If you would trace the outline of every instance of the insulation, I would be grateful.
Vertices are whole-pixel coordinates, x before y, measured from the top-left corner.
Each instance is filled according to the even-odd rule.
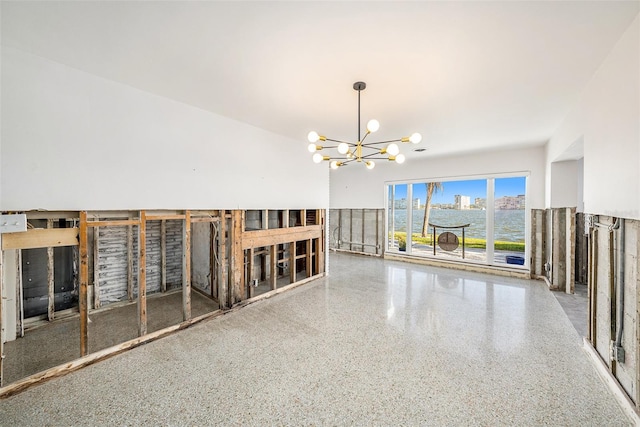
[[[183,222],[179,220],[166,221],[166,242],[167,260],[166,273],[167,289],[171,289],[180,288],[182,285],[182,234]]]
[[[128,300],[127,290],[128,274],[127,226],[112,226],[98,228],[98,261],[97,259],[99,297],[101,306],[116,302]],[[161,291],[162,270],[161,259],[161,221],[146,221],[146,277],[147,295]],[[181,287],[182,281],[182,221],[167,221],[167,264],[166,269],[168,289]],[[132,226],[133,240],[133,297],[137,296],[138,265],[137,261],[138,241],[138,226]]]
[[[115,227],[102,227],[98,229],[98,258],[94,267],[98,270],[99,290],[99,298],[102,305],[127,300],[128,266],[127,231],[128,227],[124,226],[119,226]],[[133,246],[134,260],[137,252],[137,240],[138,226],[133,226]],[[134,261],[134,277],[137,277],[137,267]],[[134,279],[134,296],[136,293],[136,282]]]

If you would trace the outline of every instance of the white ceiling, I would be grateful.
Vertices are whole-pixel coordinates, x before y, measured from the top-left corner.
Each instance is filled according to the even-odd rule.
[[[306,148],[306,134],[313,129],[337,139],[357,139],[357,94],[352,88],[353,81],[364,80],[368,87],[362,94],[362,119],[377,118],[382,126],[378,138],[393,138],[421,131],[426,155],[439,155],[545,143],[580,96],[581,91],[639,11],[639,1],[505,2],[240,2],[1,2],[2,45],[17,48],[82,70],[300,140],[302,149]]]

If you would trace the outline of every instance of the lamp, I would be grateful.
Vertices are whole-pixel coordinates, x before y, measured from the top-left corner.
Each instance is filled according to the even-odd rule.
[[[418,133],[414,133],[410,136],[397,139],[374,142],[364,142],[368,135],[377,131],[381,125],[374,118],[367,123],[366,132],[361,138],[360,125],[360,92],[366,88],[366,82],[357,82],[352,85],[354,90],[358,91],[358,138],[357,142],[340,141],[323,136],[314,131],[309,132],[308,137],[309,144],[308,149],[313,155],[313,162],[318,163],[329,160],[331,169],[337,169],[354,161],[362,163],[369,169],[375,168],[375,160],[383,160],[394,161],[399,164],[405,163],[405,156],[400,153],[400,149],[397,143],[408,143],[417,144],[421,142],[422,136]],[[339,155],[324,155],[319,152],[325,149],[336,149]],[[337,145],[325,146],[318,144],[327,141],[338,144]]]

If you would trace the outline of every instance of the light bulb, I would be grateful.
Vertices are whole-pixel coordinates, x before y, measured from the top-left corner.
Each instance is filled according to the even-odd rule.
[[[393,143],[392,143],[387,146],[386,151],[389,155],[394,156],[398,155],[399,152],[399,148],[397,144]]]
[[[312,143],[308,145],[308,151],[312,153],[315,153],[313,152],[317,151],[317,147],[316,144]]]
[[[313,143],[317,142],[320,138],[320,136],[317,132],[313,131],[311,131],[310,133],[309,131],[308,138],[309,142]]]
[[[374,119],[371,119],[367,124],[367,130],[372,133],[376,132],[379,129],[380,125],[378,121]]]
[[[316,163],[321,163],[323,160],[323,155],[319,153],[317,153],[313,155],[313,161]]]
[[[406,159],[404,155],[402,154],[398,154],[395,158],[396,163],[400,164],[404,163]]]
[[[335,170],[336,168],[337,170],[339,166],[338,162],[334,160],[330,163],[330,167]]]
[[[337,150],[339,153],[344,155],[345,154],[349,151],[349,146],[348,144],[343,142],[338,145]]]
[[[413,133],[410,137],[409,139],[411,143],[416,144],[417,144],[422,141],[422,137],[420,133]]]
[[[365,164],[367,168],[367,169],[372,170],[375,166],[375,162],[371,161],[367,161]]]

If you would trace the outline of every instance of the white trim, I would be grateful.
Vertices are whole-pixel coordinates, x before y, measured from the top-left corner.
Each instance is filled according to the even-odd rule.
[[[485,219],[486,226],[485,233],[486,247],[486,264],[493,265],[495,264],[495,254],[494,249],[495,235],[495,178],[486,178],[486,207],[486,221]]]

